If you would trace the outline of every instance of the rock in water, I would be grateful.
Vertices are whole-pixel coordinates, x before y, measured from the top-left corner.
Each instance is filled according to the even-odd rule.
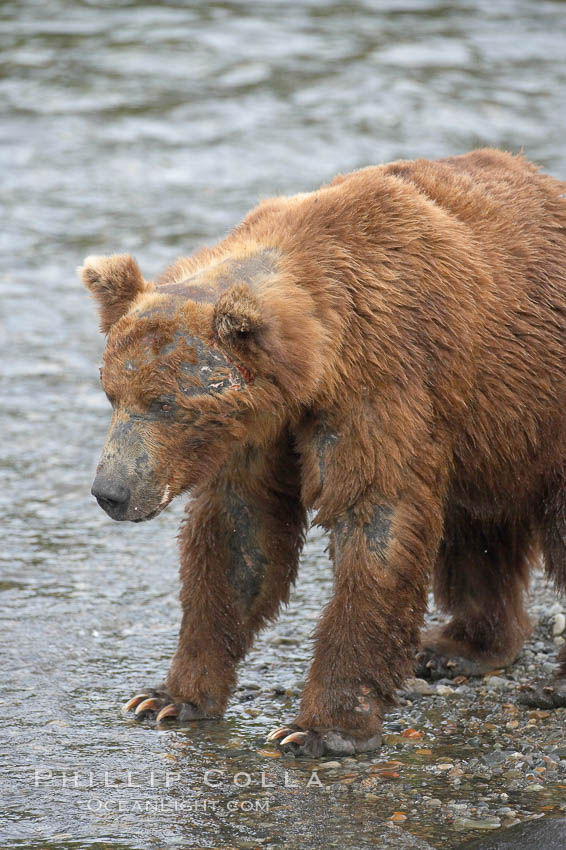
[[[460,846],[455,850],[536,850],[563,850],[566,846],[566,818],[546,818],[519,824],[509,828],[499,830],[486,838],[475,839]]]

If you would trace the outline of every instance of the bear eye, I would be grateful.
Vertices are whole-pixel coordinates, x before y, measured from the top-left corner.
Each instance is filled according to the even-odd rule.
[[[174,409],[174,399],[166,396],[162,396],[161,398],[157,398],[152,401],[150,407],[150,412],[153,412],[153,414],[167,414],[171,413]]]

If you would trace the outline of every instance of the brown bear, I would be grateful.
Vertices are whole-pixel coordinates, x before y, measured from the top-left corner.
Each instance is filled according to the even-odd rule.
[[[221,717],[236,680],[236,669],[260,628],[276,615],[295,578],[309,510],[330,535],[335,591],[317,627],[314,655],[297,719],[268,736],[286,751],[314,756],[365,751],[379,747],[383,712],[414,663],[431,581],[439,605],[453,617],[446,626],[423,634],[416,669],[426,675],[476,674],[512,663],[530,630],[522,599],[531,565],[540,559],[561,590],[566,584],[566,187],[519,156],[488,149],[439,160],[400,161],[340,176],[317,191],[263,201],[224,241],[173,264],[155,284],[145,281],[131,256],[90,257],[82,269],[83,280],[99,304],[102,331],[109,335],[100,376],[114,415],[91,492],[114,520],[151,520],[178,494],[192,491],[180,537],[182,623],[177,651],[163,687],[144,690],[125,706],[141,717],[192,719]],[[566,651],[562,649],[557,679],[531,689],[531,704],[566,705]]]

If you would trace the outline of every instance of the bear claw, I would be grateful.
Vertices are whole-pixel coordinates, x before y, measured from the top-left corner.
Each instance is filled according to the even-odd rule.
[[[140,692],[127,702],[122,709],[125,713],[133,711],[136,720],[141,720],[154,717],[161,709],[174,701],[165,690],[149,688],[144,692]]]
[[[143,701],[148,699],[148,694],[138,694],[132,698],[123,706],[122,711],[127,712],[137,707],[139,703]]]
[[[162,721],[166,717],[178,717],[178,710],[176,704],[170,704],[163,707],[158,713],[156,717],[156,722],[158,723]]]
[[[367,739],[359,739],[342,730],[327,729],[318,731],[310,729],[305,730],[294,727],[278,727],[267,736],[267,740],[280,748],[285,754],[315,758],[329,755],[338,756],[348,756],[363,752],[373,751],[380,748],[382,741],[381,732]]]
[[[283,726],[285,727],[278,727],[268,734],[266,738],[268,742],[277,740],[287,734],[293,731],[290,727]]]
[[[288,735],[282,740],[280,742],[280,746],[293,742],[299,743],[300,744],[304,743],[307,736],[306,732],[299,731],[295,731]]]
[[[222,712],[205,711],[198,704],[187,701],[175,702],[173,697],[164,689],[147,688],[147,692],[137,694],[123,707],[123,711],[134,711],[135,720],[154,719],[159,723],[166,718],[176,719],[181,722],[186,722],[196,720],[212,719],[221,716]]]
[[[155,697],[150,697],[145,699],[136,706],[134,712],[136,716],[142,712],[147,711],[153,711],[158,710],[160,706]]]
[[[426,679],[454,678],[461,675],[468,677],[480,676],[490,667],[477,661],[456,655],[450,657],[440,653],[430,647],[425,647],[416,655],[415,664],[415,676]]]

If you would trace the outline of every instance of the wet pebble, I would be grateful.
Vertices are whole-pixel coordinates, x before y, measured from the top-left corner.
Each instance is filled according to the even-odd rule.
[[[506,755],[502,751],[498,750],[494,750],[491,752],[486,754],[483,759],[486,764],[491,765],[500,764],[506,760]]]
[[[498,691],[504,690],[508,688],[510,684],[507,680],[501,677],[497,676],[491,676],[486,679],[486,685],[489,690]]]
[[[464,817],[459,817],[454,820],[454,828],[461,831],[470,829],[483,830],[490,830],[499,828],[501,826],[501,822],[499,818],[491,818],[479,819]]]
[[[429,696],[435,693],[434,687],[426,680],[414,677],[405,680],[403,687],[403,693],[408,697],[412,699],[424,696]]]

